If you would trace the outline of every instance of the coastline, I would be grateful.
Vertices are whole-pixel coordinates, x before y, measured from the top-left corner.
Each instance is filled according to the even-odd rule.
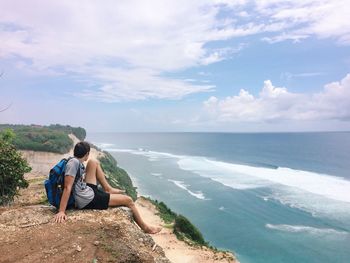
[[[137,207],[147,223],[148,223],[162,227],[162,231],[156,235],[152,235],[154,242],[163,249],[167,258],[172,262],[176,263],[197,262],[209,263],[210,262],[218,263],[225,262],[238,262],[233,253],[214,250],[210,248],[190,245],[183,241],[178,240],[172,229],[169,229],[159,216],[156,208],[149,200],[139,195],[136,202]],[[43,175],[47,175],[47,168],[53,166],[61,158],[72,155],[72,150],[65,154],[58,154],[43,152],[25,151],[21,151],[23,155],[34,169],[28,174],[26,174],[26,178],[32,180],[39,179],[43,180]],[[34,188],[36,192],[34,195],[30,194],[26,194],[26,189],[22,190],[22,196],[30,199],[23,202],[23,198],[19,198],[18,202],[22,205],[28,204],[32,204],[41,200],[44,193],[44,188],[43,190],[40,183]],[[90,158],[99,159],[105,155],[103,152],[92,147],[90,153]],[[73,140],[74,144],[79,141],[73,134],[69,136]]]
[[[162,231],[155,235],[151,235],[156,244],[163,248],[166,256],[171,262],[176,263],[190,263],[195,262],[208,263],[217,262],[215,263],[232,262],[239,262],[232,253],[228,252],[220,251],[216,251],[207,247],[203,246],[192,246],[183,241],[178,240],[176,236],[170,228],[166,227],[164,221],[160,217],[156,208],[151,202],[141,195],[136,201],[136,205],[142,215],[147,222],[158,226],[162,226]]]
[[[232,252],[217,250],[206,246],[194,245],[188,243],[184,241],[179,240],[173,232],[173,229],[161,219],[159,211],[153,203],[145,197],[141,196],[137,196],[135,203],[143,218],[146,222],[156,226],[162,227],[162,231],[159,234],[151,235],[156,244],[162,248],[167,258],[174,263],[193,263],[197,262],[206,263],[222,263],[226,262],[235,263],[240,263]],[[91,157],[97,159],[102,158],[104,153],[100,150],[94,149],[92,147]],[[110,157],[117,161],[111,154]]]

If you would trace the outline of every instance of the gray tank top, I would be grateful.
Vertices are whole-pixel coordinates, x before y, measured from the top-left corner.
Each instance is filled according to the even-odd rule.
[[[94,192],[92,188],[88,186],[84,180],[85,178],[85,168],[83,164],[76,158],[71,158],[67,163],[65,172],[65,176],[72,176],[75,178],[74,183],[72,189],[75,200],[75,205],[80,209],[84,207],[92,201],[94,197]],[[80,173],[78,175],[78,169],[80,169]]]

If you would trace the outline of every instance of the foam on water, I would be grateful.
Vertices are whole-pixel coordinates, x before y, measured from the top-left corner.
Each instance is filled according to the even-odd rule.
[[[114,146],[113,144],[107,143],[97,143],[97,146],[101,148],[106,148]]]
[[[340,235],[344,236],[349,235],[349,233],[344,231],[339,231],[334,229],[328,228],[319,228],[308,226],[300,225],[296,225],[276,224],[278,225],[270,224],[266,224],[265,226],[266,228],[285,232],[294,233],[306,233],[314,235]]]
[[[188,189],[189,186],[190,188],[190,185],[186,185],[183,181],[179,181],[168,179],[168,181],[172,182],[177,186],[182,189],[186,191],[191,195],[199,199],[203,200],[207,200],[204,195],[201,191],[193,192]]]
[[[152,159],[169,158],[182,158],[186,156],[184,156],[171,154],[171,153],[160,152],[145,150],[147,149],[128,149],[110,148],[105,148],[103,149],[109,152],[123,152],[132,154],[145,156],[152,160]]]
[[[175,159],[180,169],[193,172],[201,176],[206,177],[232,188],[242,190],[264,187],[268,187],[272,192],[272,196],[262,196],[263,201],[277,200],[283,204],[309,212],[315,216],[319,215],[323,216],[338,217],[341,221],[350,219],[350,181],[344,179],[344,178],[281,167],[275,168],[257,167],[245,165],[229,163],[196,156],[177,155],[169,153],[134,149],[119,149],[107,148],[106,150],[112,152],[123,152],[132,154],[145,156],[151,161],[167,159]],[[204,199],[203,194],[190,192],[187,187],[179,181],[175,184],[187,191],[192,195],[200,199]]]
[[[151,175],[152,175],[159,178],[163,178],[162,175],[162,173],[158,173],[152,172]]]
[[[276,200],[285,205],[305,211],[316,217],[326,217],[345,222],[349,222],[350,218],[350,181],[338,177],[310,172],[283,168],[272,169],[268,168],[234,164],[211,160],[203,157],[188,157],[186,158],[180,158],[178,162],[180,168],[185,170],[194,172],[204,177],[210,178],[232,188],[242,190],[262,187],[266,187],[272,191],[271,196],[258,196],[265,201]]]
[[[322,174],[305,171],[295,170],[288,168],[280,168],[274,169],[234,164],[211,160],[201,157],[189,157],[187,158],[182,158],[178,161],[179,167],[185,170],[190,170],[204,176],[210,177],[225,184],[234,188],[237,184],[239,189],[270,186],[277,184],[294,188],[310,193],[329,198],[335,200],[350,203],[350,181],[346,180],[343,178]]]

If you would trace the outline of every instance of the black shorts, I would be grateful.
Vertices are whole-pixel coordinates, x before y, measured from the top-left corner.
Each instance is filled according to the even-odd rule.
[[[110,194],[103,191],[97,188],[97,185],[95,185],[87,183],[87,185],[93,189],[94,193],[94,197],[92,201],[82,209],[96,209],[103,210],[108,208],[108,206],[110,198]]]

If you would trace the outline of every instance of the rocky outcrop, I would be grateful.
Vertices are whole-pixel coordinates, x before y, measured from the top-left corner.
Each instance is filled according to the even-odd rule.
[[[104,262],[170,262],[165,256],[162,248],[156,245],[151,236],[142,232],[133,222],[128,210],[121,208],[116,208],[100,211],[93,210],[73,211],[68,212],[69,219],[65,223],[57,224],[52,221],[54,214],[54,210],[48,206],[38,205],[30,206],[7,208],[0,209],[0,253],[1,255],[0,262]]]
[[[49,171],[59,160],[73,155],[72,150],[65,155],[52,153],[32,151],[21,151],[24,158],[26,158],[32,169],[31,173],[24,175],[29,182],[29,188],[20,190],[20,196],[15,199],[15,203],[10,207],[0,207],[0,262],[9,263],[14,262],[94,262],[170,262],[165,256],[163,249],[157,245],[149,234],[145,234],[134,222],[128,209],[116,208],[101,211],[95,210],[73,210],[67,211],[68,219],[65,223],[58,224],[53,222],[55,209],[45,204],[46,196],[43,183]],[[92,148],[91,157],[96,159],[104,153]],[[70,134],[75,144],[79,140]]]

